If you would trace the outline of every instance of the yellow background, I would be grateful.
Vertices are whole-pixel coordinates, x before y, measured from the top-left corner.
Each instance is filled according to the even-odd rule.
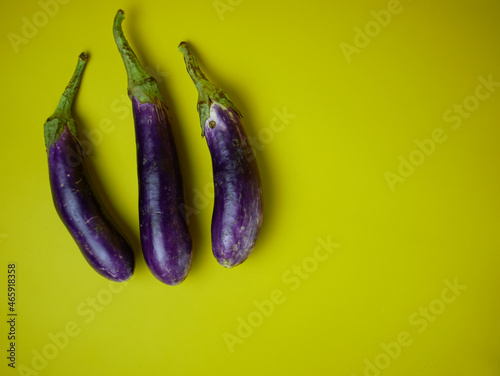
[[[482,376],[500,375],[499,307],[500,187],[499,135],[500,91],[496,86],[478,88],[483,99],[473,99],[482,79],[500,83],[500,4],[496,1],[328,1],[114,1],[72,0],[45,10],[39,2],[33,0],[3,4],[0,28],[2,102],[0,234],[0,332],[1,354],[7,353],[7,263],[17,264],[17,370],[9,369],[5,355],[0,362],[1,375],[361,375]],[[112,37],[112,21],[119,7],[125,10],[124,32],[141,60],[158,79],[170,110],[184,178],[187,204],[195,210],[189,220],[194,244],[194,262],[187,280],[172,288],[157,281],[147,269],[139,247],[135,142],[130,102],[126,95],[126,73]],[[185,40],[192,44],[208,77],[227,91],[243,115],[247,133],[256,139],[256,153],[263,180],[265,207],[263,228],[255,251],[244,264],[228,271],[217,264],[211,253],[210,226],[213,201],[210,154],[200,131],[196,105],[197,95],[176,45]],[[107,282],[88,266],[56,214],[50,193],[43,133],[44,120],[52,114],[83,50],[91,54],[74,110],[83,138],[92,144],[89,166],[101,196],[133,243],[136,253],[136,272],[125,285]],[[470,107],[456,130],[443,116],[456,104]],[[438,131],[446,140],[421,153],[415,141],[429,139]],[[322,239],[339,245],[329,257],[320,246]],[[387,172],[398,175],[398,168],[408,175],[390,186]],[[411,158],[420,165],[405,170],[399,165]],[[350,55],[343,52],[348,44],[357,50]],[[13,33],[25,41],[12,44]],[[25,22],[38,23],[31,31]],[[397,11],[384,19],[389,8]],[[276,113],[289,114],[280,120]]]

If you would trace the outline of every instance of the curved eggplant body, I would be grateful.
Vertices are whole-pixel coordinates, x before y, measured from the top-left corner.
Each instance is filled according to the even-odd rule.
[[[134,268],[134,257],[131,247],[115,227],[110,218],[109,214],[99,201],[90,184],[83,163],[83,158],[80,145],[67,126],[62,132],[58,141],[53,144],[48,151],[49,174],[52,194],[55,207],[61,219],[77,244],[86,260],[99,274],[113,281],[126,281],[132,276]]]
[[[134,257],[133,252],[129,244],[115,226],[108,212],[102,205],[92,187],[83,162],[83,155],[81,147],[76,136],[76,125],[71,113],[74,100],[79,88],[88,56],[83,52],[79,57],[77,66],[70,82],[66,88],[53,115],[48,119],[44,126],[45,142],[48,161],[50,185],[54,204],[60,218],[74,239],[88,263],[101,275],[111,280],[120,282],[128,279],[132,276],[134,268]]]
[[[156,103],[142,103],[134,97],[132,98],[137,149],[137,157],[139,188],[139,214],[141,241],[144,257],[149,268],[155,277],[166,284],[175,285],[183,281],[186,277],[190,269],[192,256],[192,240],[183,214],[184,202],[183,183],[173,136],[164,104],[160,100]]]
[[[212,219],[212,250],[215,257],[220,264],[228,268],[232,268],[244,262],[252,251],[259,235],[262,223],[262,189],[260,176],[255,157],[241,123],[241,114],[223,90],[208,80],[200,68],[191,47],[185,42],[181,42],[178,48],[183,55],[187,70],[198,91],[198,102],[197,107],[200,118],[200,124],[211,154],[212,162],[215,196],[214,209]]]
[[[212,221],[212,248],[214,256],[221,265],[230,268],[240,264],[245,261],[253,249],[261,228],[262,220],[262,191],[259,171],[253,151],[242,126],[240,116],[232,109],[214,101],[210,107],[210,117],[206,120],[204,130],[205,136],[212,160],[215,197]]]

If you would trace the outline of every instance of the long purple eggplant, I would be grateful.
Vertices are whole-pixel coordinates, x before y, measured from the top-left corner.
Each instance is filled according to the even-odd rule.
[[[211,232],[212,238],[212,250],[215,257],[220,264],[228,268],[234,267],[244,262],[253,250],[261,228],[263,215],[262,208],[262,189],[260,175],[255,156],[242,125],[240,112],[236,108],[225,92],[209,81],[200,69],[192,50],[187,43],[183,42],[179,45],[179,49],[183,54],[187,70],[198,91],[198,110],[200,117],[202,133],[205,137],[211,155],[215,193]]]
[[[189,230],[184,216],[185,206],[182,178],[175,144],[167,109],[155,79],[145,71],[124,36],[121,24],[124,18],[123,10],[119,10],[115,17],[113,30],[116,43],[125,65],[128,78],[128,92],[132,102],[136,136],[139,189],[139,215],[141,244],[146,263],[153,274],[157,279],[169,285],[177,285],[185,279],[191,267],[192,255],[192,242]]]
[[[48,160],[50,184],[55,207],[62,221],[74,239],[88,263],[101,275],[113,281],[126,281],[132,276],[134,268],[134,257],[132,249],[127,241],[119,231],[105,208],[101,203],[90,181],[83,162],[84,155],[77,136],[76,125],[71,113],[73,102],[79,88],[88,56],[83,52],[79,57],[78,64],[70,82],[63,94],[54,114],[47,120],[44,127],[45,141]]]

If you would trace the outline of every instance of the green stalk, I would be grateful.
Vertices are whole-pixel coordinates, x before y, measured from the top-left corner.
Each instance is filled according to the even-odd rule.
[[[73,104],[76,96],[79,90],[84,70],[88,60],[88,55],[84,52],[79,55],[77,66],[69,83],[61,97],[58,105],[54,113],[47,120],[44,126],[45,145],[47,149],[56,142],[57,142],[66,124],[76,138],[76,125],[71,113]]]
[[[217,102],[224,106],[233,109],[242,118],[242,115],[231,101],[226,93],[220,88],[209,81],[201,70],[191,47],[185,42],[181,42],[178,48],[183,55],[187,71],[196,87],[198,91],[198,102],[197,107],[200,118],[200,122],[202,131],[202,137],[204,134],[204,125],[206,121],[210,116],[210,107],[213,102]]]
[[[128,82],[128,92],[130,99],[134,96],[142,103],[155,103],[156,98],[160,99],[165,104],[158,87],[156,80],[143,68],[136,55],[130,46],[124,35],[121,23],[125,17],[123,10],[118,10],[113,23],[113,32],[115,41],[124,63],[127,74]]]

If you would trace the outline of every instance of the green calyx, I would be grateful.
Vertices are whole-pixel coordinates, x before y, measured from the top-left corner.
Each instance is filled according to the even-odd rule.
[[[192,48],[185,42],[181,42],[178,48],[183,55],[187,71],[194,83],[198,91],[198,102],[197,107],[200,118],[202,132],[202,136],[204,136],[204,125],[206,121],[210,116],[210,107],[213,102],[217,102],[227,107],[233,109],[241,118],[242,115],[231,101],[226,93],[220,88],[209,81],[201,70],[198,64]]]
[[[115,41],[124,63],[126,69],[128,80],[128,92],[130,99],[133,95],[142,103],[154,103],[156,98],[158,98],[165,104],[158,87],[156,80],[143,68],[134,52],[125,38],[122,27],[122,22],[125,17],[123,10],[118,10],[113,23],[113,32]]]
[[[77,66],[69,83],[60,99],[59,103],[54,113],[47,120],[44,126],[45,145],[47,149],[56,142],[57,142],[63,130],[66,124],[75,137],[77,137],[76,130],[76,125],[71,113],[74,100],[79,89],[81,82],[84,70],[88,60],[88,55],[85,53],[80,53]]]

